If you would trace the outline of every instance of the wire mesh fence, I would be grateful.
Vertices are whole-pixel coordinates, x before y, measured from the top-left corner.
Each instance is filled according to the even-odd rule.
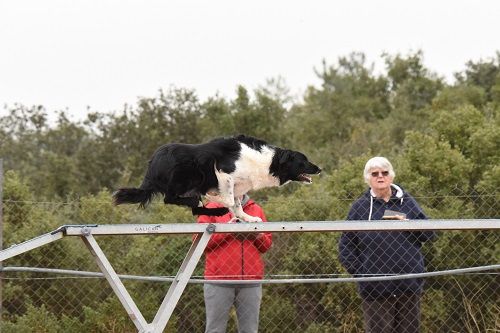
[[[496,230],[462,231],[439,231],[427,238],[417,232],[403,231],[339,233],[334,232],[274,233],[270,237],[271,244],[265,245],[264,234],[228,234],[207,249],[193,276],[194,280],[184,292],[164,332],[204,332],[207,321],[206,298],[222,293],[203,289],[205,280],[229,280],[231,289],[239,293],[240,308],[233,307],[228,310],[227,332],[235,332],[239,321],[255,316],[252,298],[261,298],[258,326],[260,332],[364,332],[368,302],[386,299],[388,295],[418,295],[421,308],[420,324],[422,332],[500,332],[500,294],[498,269],[409,279],[397,279],[374,282],[369,278],[420,272],[419,265],[424,265],[427,273],[500,264],[500,233]],[[79,238],[66,237],[58,241],[7,260],[2,271],[3,293],[2,332],[136,332],[135,327],[112,290],[103,277],[81,272],[100,272],[93,258]],[[119,223],[156,224],[172,222],[196,222],[184,208],[154,204],[143,211],[132,207],[113,207],[108,199],[109,192],[76,201],[55,203],[4,200],[4,248],[53,230],[64,224],[108,224]],[[118,274],[129,275],[122,281],[146,319],[152,320],[192,242],[192,235],[97,236],[96,239]],[[324,201],[313,197],[291,200],[271,196],[257,201],[270,221],[317,221],[345,219],[360,193],[352,193]],[[430,219],[499,218],[499,193],[446,193],[420,194],[414,198]],[[251,284],[248,280],[261,278],[271,283],[262,283],[262,294],[245,293],[259,284]],[[210,307],[216,319],[224,321],[222,300],[217,297],[218,307]],[[368,278],[365,282],[344,280],[351,277]],[[378,219],[378,210],[372,209],[373,219]],[[213,263],[207,262],[212,254]],[[54,272],[49,269],[68,270]]]

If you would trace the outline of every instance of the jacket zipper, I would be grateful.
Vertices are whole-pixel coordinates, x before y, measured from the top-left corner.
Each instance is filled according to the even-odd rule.
[[[240,241],[241,245],[241,275],[240,279],[243,280],[244,278],[244,244],[245,240],[241,240],[243,241]],[[246,206],[241,208],[245,209],[248,204],[248,201],[245,205]]]
[[[241,270],[241,278],[243,281],[244,273],[244,246],[243,242],[245,241],[241,241],[241,265],[242,263]]]

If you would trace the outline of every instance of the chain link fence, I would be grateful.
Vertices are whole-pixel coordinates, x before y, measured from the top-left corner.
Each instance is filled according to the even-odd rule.
[[[497,269],[468,273],[440,275],[415,279],[358,282],[346,279],[354,276],[360,278],[415,273],[421,256],[427,272],[435,272],[500,264],[500,233],[496,230],[474,231],[438,231],[431,237],[424,237],[421,233],[404,231],[339,233],[333,232],[273,233],[271,247],[263,249],[261,237],[229,234],[207,251],[216,251],[230,244],[237,245],[221,252],[224,265],[210,279],[242,280],[264,278],[258,332],[364,332],[363,308],[365,299],[379,294],[414,291],[411,282],[424,283],[421,304],[421,332],[500,332],[500,281]],[[105,279],[101,276],[92,255],[77,237],[66,237],[58,241],[3,261],[2,282],[2,332],[136,332],[135,327]],[[3,204],[4,248],[48,232],[66,224],[157,224],[173,222],[191,223],[196,221],[185,208],[154,203],[144,211],[132,206],[112,207],[107,191],[98,195],[69,202],[37,202],[5,200]],[[97,236],[96,239],[144,316],[148,322],[153,319],[192,242],[192,235],[167,235],[121,236]],[[269,221],[320,221],[345,219],[352,204],[362,193],[348,193],[341,197],[327,199],[311,197],[289,200],[284,196],[271,196],[255,199],[262,207]],[[481,219],[498,218],[500,210],[500,192],[465,193],[455,190],[450,193],[418,194],[415,198],[427,215],[433,219]],[[164,332],[204,332],[206,322],[203,283],[205,276],[205,257],[196,268],[192,283],[188,284]],[[237,332],[237,312],[234,308],[229,311],[228,332]],[[261,257],[263,266],[263,274],[254,271],[259,259],[251,256]]]

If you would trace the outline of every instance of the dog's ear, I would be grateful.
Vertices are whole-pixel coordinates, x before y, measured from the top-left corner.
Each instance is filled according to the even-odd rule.
[[[280,153],[282,153],[280,157],[279,162],[281,164],[283,164],[288,161],[290,156],[290,152],[286,150],[284,150]]]

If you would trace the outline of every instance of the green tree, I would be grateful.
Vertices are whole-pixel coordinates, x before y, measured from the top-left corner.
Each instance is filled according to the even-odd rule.
[[[405,137],[405,132],[409,130],[425,131],[429,120],[429,108],[433,99],[443,87],[442,79],[427,69],[423,63],[423,54],[420,50],[405,57],[398,54],[397,56],[384,55],[386,64],[388,78],[391,89],[391,104],[393,110],[385,121],[389,124],[388,129],[384,128],[392,144],[400,146]]]
[[[202,116],[199,121],[201,140],[205,142],[216,137],[234,135],[236,131],[235,121],[230,104],[225,99],[218,97],[210,98],[202,104],[201,109]]]
[[[498,84],[500,76],[500,52],[497,52],[496,57],[484,60],[482,59],[476,62],[472,61],[468,61],[466,64],[466,68],[464,72],[460,72],[455,75],[459,83],[464,83],[468,85],[481,87],[485,91],[488,101],[491,101],[497,97],[498,88]]]
[[[272,144],[278,144],[282,138],[280,134],[286,110],[279,100],[274,99],[269,93],[262,89],[255,91],[255,100],[251,99],[247,90],[240,85],[237,90],[237,97],[232,103],[232,112],[234,119],[234,126],[239,133],[254,136],[265,140]]]
[[[308,152],[314,161],[318,161],[322,166],[332,167],[337,165],[340,156],[351,155],[351,147],[344,149],[344,144],[349,141],[355,128],[359,128],[357,124],[383,119],[391,112],[388,81],[385,77],[373,75],[373,66],[367,66],[364,54],[360,53],[353,53],[347,57],[339,58],[338,65],[328,66],[324,61],[322,70],[316,73],[322,82],[320,88],[309,87],[304,97],[304,103],[295,106],[291,110],[287,126],[287,134],[291,141],[296,143],[297,148]]]

